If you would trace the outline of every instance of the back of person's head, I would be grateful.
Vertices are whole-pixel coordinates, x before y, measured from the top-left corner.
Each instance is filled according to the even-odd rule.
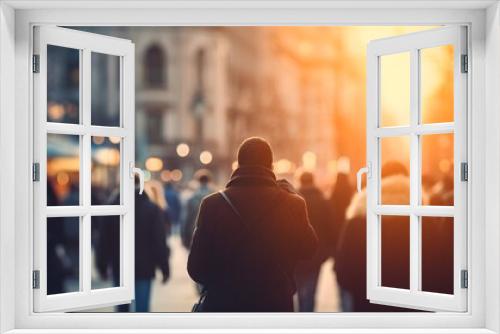
[[[242,167],[247,166],[259,166],[267,168],[272,169],[273,157],[273,153],[270,145],[265,139],[258,137],[251,137],[246,139],[245,139],[239,147],[237,155],[238,165]]]
[[[314,184],[314,176],[311,172],[305,171],[303,172],[302,172],[299,179],[300,183],[300,186],[303,187],[313,186]]]
[[[194,177],[201,185],[205,185],[211,182],[212,178],[212,175],[210,171],[206,169],[200,169],[195,173]]]
[[[385,163],[382,167],[381,176],[381,178],[385,178],[391,176],[398,175],[409,176],[409,173],[406,167],[401,163],[397,161],[390,161]]]

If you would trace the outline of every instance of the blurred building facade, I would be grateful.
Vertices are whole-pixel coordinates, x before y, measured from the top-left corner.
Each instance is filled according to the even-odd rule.
[[[184,180],[188,180],[197,168],[205,167],[214,170],[219,178],[225,178],[230,173],[238,144],[246,137],[258,135],[267,138],[273,145],[277,158],[290,162],[281,170],[284,174],[293,172],[293,167],[301,164],[303,152],[313,152],[317,158],[317,166],[326,166],[336,155],[334,126],[335,96],[335,75],[336,47],[334,42],[325,46],[323,33],[330,30],[318,26],[317,30],[282,27],[101,27],[83,29],[89,31],[130,39],[136,44],[136,159],[142,167],[150,156],[161,158],[165,170],[180,169]],[[211,153],[211,162],[205,165],[200,160],[200,155],[204,150]],[[177,148],[179,144],[188,144],[189,150],[188,156],[180,156]],[[162,173],[154,169],[153,173]]]

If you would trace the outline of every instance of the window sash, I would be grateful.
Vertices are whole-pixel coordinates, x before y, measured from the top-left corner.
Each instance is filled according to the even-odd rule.
[[[56,311],[71,311],[130,302],[134,295],[133,287],[134,277],[133,239],[134,219],[134,184],[128,169],[134,160],[134,47],[130,41],[57,27],[42,26],[35,28],[34,52],[40,55],[40,71],[34,78],[34,161],[40,163],[40,181],[34,183],[34,270],[40,270],[40,288],[33,290],[35,312]],[[79,50],[80,57],[79,96],[79,124],[47,122],[47,45],[52,45]],[[52,295],[47,295],[47,219],[51,217],[79,217],[79,291]],[[46,206],[47,198],[47,134],[79,135],[79,206]],[[91,216],[120,215],[120,287],[91,290]],[[116,127],[91,125],[91,52],[96,52],[120,57],[120,125]],[[120,137],[120,205],[91,205],[91,136]]]
[[[372,169],[367,184],[367,296],[373,303],[435,311],[458,311],[463,312],[467,310],[467,290],[460,287],[460,272],[467,269],[467,182],[461,182],[460,173],[460,162],[467,162],[467,145],[466,130],[467,108],[467,78],[461,71],[461,55],[467,52],[465,41],[466,27],[448,27],[373,41],[369,44],[367,58],[367,160]],[[454,123],[419,124],[420,100],[420,72],[419,50],[450,44],[454,46]],[[454,294],[449,295],[420,291],[422,275],[421,271],[420,216],[454,217]],[[433,207],[420,205],[421,173],[420,136],[427,134],[445,134],[454,133],[454,207]],[[410,52],[410,126],[380,127],[380,87],[380,57],[401,52]],[[383,214],[406,216],[410,217],[410,290],[405,290],[381,286],[381,218]],[[380,171],[381,155],[379,141],[384,138],[404,135],[410,136],[410,205],[382,205],[378,203],[381,196]]]

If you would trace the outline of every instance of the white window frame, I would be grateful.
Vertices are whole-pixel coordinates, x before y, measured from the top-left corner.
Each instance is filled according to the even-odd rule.
[[[461,271],[467,269],[467,181],[461,180],[461,163],[467,163],[467,81],[468,73],[463,73],[461,56],[467,54],[466,38],[467,34],[466,26],[452,26],[370,41],[367,51],[367,159],[369,168],[367,186],[367,298],[372,302],[388,305],[407,307],[431,311],[451,311],[464,312],[467,308],[467,290],[461,286]],[[424,124],[421,121],[421,113],[420,50],[446,45],[453,45],[454,113],[453,122]],[[453,295],[434,293],[421,290],[422,269],[421,264],[421,217],[453,217],[454,262],[453,271]],[[421,136],[433,134],[451,134],[454,138],[453,150],[454,164],[454,206],[430,206],[421,204],[421,167],[422,161]],[[410,97],[409,106],[409,124],[398,126],[382,126],[381,121],[380,95],[381,73],[380,59],[385,56],[408,53],[411,59],[408,65]],[[410,244],[409,273],[410,283],[409,290],[382,286],[381,221],[383,216],[404,216],[409,218]],[[385,138],[403,138],[409,138],[410,147],[409,162],[410,168],[409,173],[410,193],[408,205],[384,205],[381,201],[381,176],[382,162],[381,141]]]
[[[0,3],[0,148],[3,162],[0,177],[0,312],[0,331],[18,333],[47,333],[46,328],[61,329],[66,333],[111,333],[111,329],[128,329],[127,333],[143,333],[155,328],[173,333],[175,328],[193,328],[206,333],[223,332],[220,328],[232,328],[224,332],[251,332],[339,333],[343,332],[378,333],[396,332],[401,333],[500,333],[500,249],[499,244],[500,196],[500,135],[498,130],[500,103],[500,21],[498,4],[494,1],[355,1],[298,1],[287,3],[271,0],[265,2],[244,0],[231,2],[212,0],[203,2],[203,8],[196,8],[200,3],[193,0],[182,2],[131,1],[125,2],[103,1],[30,1],[8,0]],[[34,24],[84,25],[366,25],[467,24],[470,28],[469,40],[471,81],[469,90],[468,141],[470,172],[468,206],[470,277],[468,293],[468,309],[467,313],[407,314],[213,314],[34,314],[32,306],[31,273],[32,229],[33,213],[31,173],[32,103],[31,60],[31,29]]]
[[[134,176],[133,171],[135,146],[134,127],[135,94],[134,79],[134,45],[128,40],[51,26],[35,26],[34,31],[34,54],[39,55],[39,72],[33,76],[34,92],[33,122],[34,126],[34,161],[39,167],[39,180],[33,184],[34,212],[33,228],[34,232],[34,270],[39,271],[39,288],[34,289],[34,300],[33,304],[35,312],[58,311],[69,311],[130,303],[134,296]],[[79,291],[51,295],[47,295],[47,233],[48,219],[54,217],[79,217]],[[79,86],[79,124],[51,122],[47,121],[47,66],[48,58],[47,45],[51,45],[78,50],[80,71]],[[79,135],[79,205],[71,206],[47,206],[47,134]],[[91,286],[91,217],[119,215],[120,266],[120,286],[93,290]],[[94,126],[91,117],[91,56],[93,52],[119,57],[120,67],[119,79],[120,103],[119,125],[115,126]],[[91,136],[112,137],[120,137],[120,205],[91,205]]]

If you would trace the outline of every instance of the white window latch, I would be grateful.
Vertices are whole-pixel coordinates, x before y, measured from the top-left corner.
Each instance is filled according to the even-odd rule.
[[[368,162],[367,166],[359,169],[356,175],[357,177],[357,191],[360,192],[362,191],[362,175],[365,174],[367,175],[367,179],[371,177],[371,164],[372,163]]]
[[[142,194],[144,190],[144,172],[139,168],[135,167],[135,166],[134,162],[130,162],[129,167],[130,165],[130,176],[133,180],[135,176],[136,173],[138,175],[139,179],[139,194]]]

